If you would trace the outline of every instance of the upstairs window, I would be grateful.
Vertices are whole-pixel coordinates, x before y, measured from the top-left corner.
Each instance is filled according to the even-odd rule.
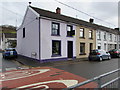
[[[104,32],[104,39],[106,42],[106,32]]]
[[[81,28],[80,31],[80,38],[84,38],[84,28]]]
[[[110,34],[110,41],[112,41],[112,34]]]
[[[115,36],[115,42],[117,42],[117,36]]]
[[[96,39],[101,40],[101,32],[99,30],[97,36],[98,38]]]
[[[67,25],[67,36],[72,36],[73,26],[69,25]]]
[[[25,28],[23,28],[23,38],[25,38]]]
[[[89,38],[92,39],[93,38],[92,35],[93,31],[91,29],[89,32]]]
[[[61,24],[57,23],[52,22],[52,35],[60,35],[60,25]]]

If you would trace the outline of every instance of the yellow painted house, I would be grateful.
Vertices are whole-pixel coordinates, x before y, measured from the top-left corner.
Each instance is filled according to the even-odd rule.
[[[90,27],[86,27],[78,25],[76,29],[76,58],[84,58],[88,57],[90,50],[95,49],[96,49],[96,30]]]

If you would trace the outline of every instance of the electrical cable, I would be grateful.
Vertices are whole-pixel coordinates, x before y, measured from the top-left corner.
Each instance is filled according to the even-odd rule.
[[[71,6],[57,0],[53,0],[63,5],[73,9],[79,12],[91,17],[98,20],[106,23],[114,26],[117,26],[113,24],[105,21],[96,17],[82,11]]]

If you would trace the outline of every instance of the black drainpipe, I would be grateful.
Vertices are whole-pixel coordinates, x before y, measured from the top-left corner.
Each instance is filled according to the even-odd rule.
[[[41,45],[40,38],[40,16],[39,18],[39,59],[41,62],[40,58],[41,60],[41,56],[40,47],[41,46],[40,43]]]

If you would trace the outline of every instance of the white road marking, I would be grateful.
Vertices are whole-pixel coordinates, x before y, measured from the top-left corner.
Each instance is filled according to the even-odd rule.
[[[5,74],[5,76],[7,76],[9,75],[12,74],[13,78],[5,78],[6,79],[0,80],[0,81],[15,80],[15,79],[20,79],[20,78],[30,77],[30,76],[38,75],[42,73],[44,73],[50,71],[50,69],[38,69],[37,70],[35,69],[35,70],[12,71],[12,72],[6,72],[6,73],[4,73]],[[32,72],[32,71],[40,71],[34,74],[28,74],[29,72]],[[19,77],[16,77],[17,73],[18,72]],[[15,75],[15,78],[14,75]],[[27,73],[27,74],[26,74]]]
[[[1,74],[1,78],[5,78],[5,75],[3,74]]]
[[[42,90],[47,90],[49,87],[46,85],[39,85],[41,86],[36,86],[28,89],[24,89],[27,90],[38,89],[38,88],[45,87],[45,89],[39,89]]]
[[[36,83],[32,84],[19,87],[16,88],[28,88],[33,86],[33,87],[38,85],[42,86],[40,84],[44,85],[42,84],[54,83],[62,83],[68,87],[72,86],[78,83],[78,80],[52,80],[54,81],[49,81]],[[13,88],[12,90],[14,90]],[[49,87],[49,86],[48,85],[48,87]]]
[[[13,70],[17,70],[17,68],[5,68],[7,72],[8,71]]]
[[[20,69],[31,69],[28,67],[17,67]]]

